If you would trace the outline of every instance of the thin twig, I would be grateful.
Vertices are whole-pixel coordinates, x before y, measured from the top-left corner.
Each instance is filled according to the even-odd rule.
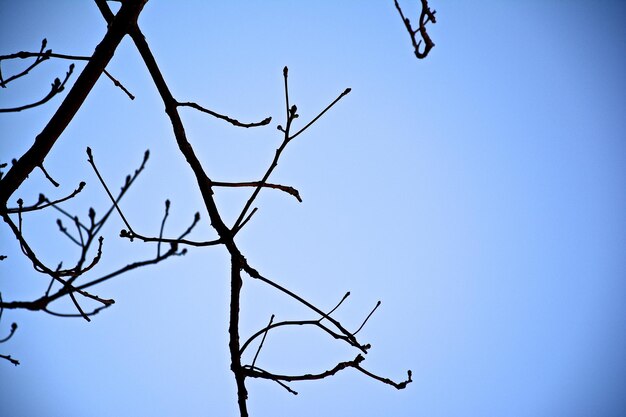
[[[41,105],[48,101],[56,95],[64,90],[65,85],[72,73],[74,68],[74,64],[70,64],[69,68],[63,81],[58,78],[57,77],[51,85],[51,90],[45,97],[40,100],[36,102],[21,106],[12,108],[8,108],[0,109],[0,112],[18,112]]]
[[[161,224],[159,235],[159,240],[157,246],[157,257],[161,256],[160,255],[160,252],[163,234],[165,223],[169,214],[170,202],[168,198],[165,202],[165,211]]]
[[[59,187],[59,183],[54,180],[49,174],[44,167],[43,163],[42,162],[39,166],[39,167],[42,171],[47,179],[52,183],[54,187]]]
[[[277,189],[285,192],[293,196],[300,202],[302,202],[302,199],[299,194],[298,190],[290,186],[280,185],[282,184],[263,183],[259,181],[241,182],[228,182],[212,181],[212,186],[225,187],[261,187]]]
[[[394,0],[395,7],[399,13],[402,20],[405,25],[406,29],[410,36],[412,44],[414,48],[414,53],[418,59],[424,59],[435,45],[426,30],[426,26],[429,22],[436,23],[436,19],[435,17],[436,11],[431,11],[427,0],[421,0],[421,10],[417,29],[413,29],[410,20],[406,18],[397,0]],[[424,43],[424,47],[423,52],[419,50],[423,39]],[[418,41],[416,38],[418,31],[422,39]]]
[[[268,117],[259,122],[245,123],[240,122],[237,120],[228,116],[220,114],[209,109],[203,107],[193,102],[177,102],[176,105],[180,107],[190,107],[202,112],[209,114],[219,119],[225,120],[235,126],[247,128],[253,127],[257,127],[267,125],[271,122],[272,117]]]
[[[132,232],[132,229],[129,224],[125,217],[120,209],[116,200],[112,195],[106,184],[103,179],[98,170],[95,164],[92,153],[91,148],[87,146],[88,161],[94,170],[97,176],[104,188],[112,202],[115,208],[118,212],[121,218],[130,231]]]
[[[255,354],[252,362],[251,367],[254,368],[257,358],[262,348],[267,335],[269,329],[272,324],[274,318],[274,314],[272,314],[268,324],[266,328],[260,343]]]
[[[361,330],[372,315],[381,304],[381,301],[378,301],[374,308],[372,310],[365,319],[361,325],[353,334],[355,335]]]
[[[60,203],[70,199],[74,197],[83,190],[86,182],[81,182],[77,188],[69,195],[54,201],[51,201],[41,194],[37,203],[31,206],[21,208],[22,213],[31,211],[40,210],[50,206],[53,206]],[[21,209],[15,208],[8,208],[6,213],[17,213]],[[71,218],[73,216],[67,215]],[[45,202],[47,204],[41,204]]]

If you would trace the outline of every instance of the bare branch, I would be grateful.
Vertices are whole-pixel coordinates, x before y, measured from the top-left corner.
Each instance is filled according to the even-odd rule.
[[[252,362],[251,367],[254,368],[257,359],[260,352],[262,348],[267,335],[269,329],[272,324],[274,318],[274,314],[272,314],[268,324],[266,327],[265,332],[263,332],[263,336],[256,352]]]
[[[176,102],[176,105],[180,107],[190,107],[202,112],[209,114],[219,119],[225,120],[235,126],[240,127],[248,128],[253,127],[257,127],[267,125],[271,122],[272,117],[268,117],[259,122],[245,123],[240,122],[235,119],[215,112],[209,109],[203,107],[193,102]]]
[[[213,186],[224,187],[261,187],[277,189],[287,193],[293,196],[300,202],[302,202],[302,199],[299,194],[298,190],[290,186],[286,186],[278,184],[264,183],[260,181],[242,182],[225,182],[213,181],[212,184]]]
[[[25,75],[26,75],[34,68],[49,57],[50,49],[44,53],[44,50],[47,44],[47,40],[44,38],[42,41],[40,51],[38,54],[28,56],[24,56],[25,52],[20,52],[16,54],[8,55],[4,56],[0,56],[0,61],[7,59],[20,58],[25,58],[35,56],[38,58],[32,64],[20,73],[19,73],[4,80],[0,72],[0,87],[5,88],[8,83]]]
[[[89,162],[106,192],[110,198],[115,208],[123,221],[130,231],[132,232],[132,229],[129,224],[118,205],[118,201],[114,198],[102,177],[97,168],[94,161],[91,149],[90,147],[87,147],[88,162]]]
[[[414,53],[418,59],[424,59],[435,45],[426,30],[426,26],[429,22],[436,23],[435,15],[436,11],[431,11],[427,0],[421,0],[421,9],[418,28],[414,30],[409,19],[405,17],[401,8],[397,0],[394,0],[394,4],[400,15],[411,38],[411,41],[414,48]],[[424,43],[424,47],[422,51],[419,50],[423,39]],[[418,31],[422,39],[418,41],[416,38]]]
[[[160,255],[160,251],[163,234],[165,223],[169,214],[170,202],[168,198],[165,202],[165,211],[161,224],[157,248],[157,257],[161,256]]]
[[[6,355],[0,354],[0,358],[8,360],[10,362],[16,366],[20,364],[21,363],[17,360],[13,358],[10,355]]]
[[[380,305],[381,305],[381,301],[378,301],[374,308],[372,310],[365,319],[361,325],[353,334],[355,335],[362,329],[369,319]]]
[[[92,57],[53,53],[50,49],[44,52],[43,51],[37,52],[27,52],[23,51],[13,54],[0,56],[0,62],[3,60],[7,60],[19,58],[23,59],[32,57],[36,57],[37,59],[34,64],[26,70],[16,76],[13,76],[3,82],[2,81],[0,72],[0,87],[5,88],[7,83],[19,77],[27,74],[29,70],[43,61],[52,58],[81,61],[89,61]],[[135,97],[125,88],[123,84],[114,77],[104,68],[103,72],[113,83],[117,87],[121,89],[132,101]]]
[[[18,112],[44,104],[56,95],[64,90],[66,83],[73,72],[74,64],[71,64],[68,71],[63,81],[58,78],[57,77],[51,85],[51,90],[45,97],[38,101],[33,103],[17,107],[0,109],[0,112]]]
[[[244,366],[244,371],[248,377],[286,381],[306,381],[323,379],[334,375],[338,372],[348,368],[357,368],[359,364],[365,359],[361,354],[358,354],[356,358],[351,361],[340,362],[331,369],[320,373],[314,374],[292,375],[284,375],[271,373],[260,369],[261,368],[252,368],[248,366]]]
[[[7,213],[16,213],[20,210],[22,213],[31,211],[40,210],[60,203],[68,200],[74,197],[84,189],[86,183],[81,181],[78,186],[71,194],[67,196],[54,201],[51,201],[42,194],[40,194],[38,202],[31,206],[24,207],[20,209],[18,208],[7,208]]]
[[[284,135],[282,143],[276,151],[274,159],[261,180],[256,187],[254,191],[245,204],[232,229],[235,232],[239,230],[242,222],[251,206],[261,190],[266,184],[269,177],[278,164],[281,155],[288,143],[303,132],[315,122],[341,99],[350,92],[350,87],[342,93],[312,120],[295,134],[291,136],[290,131],[292,122],[299,117],[295,104],[289,107],[288,78],[288,68],[284,67],[283,73],[284,79],[285,98],[287,113],[286,127],[278,126],[278,128]]]
[[[51,183],[54,187],[59,187],[59,183],[54,180],[48,173],[44,167],[43,163],[42,163],[38,166],[44,174],[45,176]]]

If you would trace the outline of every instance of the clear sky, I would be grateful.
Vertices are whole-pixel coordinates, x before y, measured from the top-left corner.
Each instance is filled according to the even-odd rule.
[[[331,308],[348,289],[352,294],[335,315],[354,329],[379,299],[382,305],[358,336],[373,346],[363,365],[372,371],[400,381],[411,368],[415,382],[401,392],[348,370],[326,381],[291,384],[298,397],[269,381],[248,380],[251,416],[543,417],[626,416],[626,38],[626,6],[620,1],[431,1],[439,22],[430,29],[436,46],[426,60],[417,61],[392,1],[228,1],[218,2],[150,0],[139,22],[175,96],[251,122],[273,115],[271,127],[243,130],[185,108],[181,110],[189,137],[214,181],[259,180],[281,140],[275,124],[284,123],[282,67],[290,66],[290,96],[305,123],[348,86],[353,92],[288,147],[272,180],[298,188],[304,201],[268,189],[258,203],[259,211],[237,240],[254,267],[324,308]],[[228,358],[228,260],[224,248],[206,248],[112,280],[96,290],[117,303],[88,322],[23,311],[3,311],[0,338],[17,322],[19,330],[0,350],[21,360],[19,368],[0,362],[0,415],[10,417],[237,416],[235,389]],[[86,161],[85,148],[90,145],[105,178],[116,189],[138,165],[145,149],[152,150],[148,167],[121,205],[134,228],[145,235],[157,235],[166,197],[173,201],[166,232],[172,236],[185,229],[202,205],[190,171],[178,153],[163,107],[133,45],[125,40],[107,69],[138,97],[132,102],[103,77],[50,155],[45,168],[63,187],[54,190],[37,171],[14,196],[33,202],[41,191],[52,198],[64,196],[84,179],[87,190],[64,207],[84,217],[90,205],[102,213],[108,201]],[[0,54],[37,49],[43,37],[55,52],[89,56],[107,28],[93,2],[3,1],[0,17]],[[357,354],[314,331],[294,329],[270,333],[256,364],[281,373],[320,372]],[[281,320],[315,318],[308,311],[257,282],[245,281],[242,302],[242,337],[264,326],[273,312]],[[48,283],[26,263],[5,224],[0,230],[0,253],[10,256],[0,264],[0,289],[5,300],[29,300],[41,295]],[[0,116],[0,157],[5,163],[27,149],[61,100],[57,97],[40,109]],[[55,228],[57,214],[51,211],[25,217],[24,232],[48,263],[70,265],[78,250]],[[70,63],[52,61],[0,92],[0,108],[40,98]],[[123,224],[116,216],[105,231],[104,259],[93,276],[153,255],[156,247],[116,237]],[[220,189],[216,197],[228,221],[233,222],[249,191]],[[191,237],[210,240],[211,230],[205,223]],[[403,0],[407,14],[414,15],[418,1]],[[57,311],[73,312],[70,304],[60,302]],[[19,67],[3,63],[4,75]]]

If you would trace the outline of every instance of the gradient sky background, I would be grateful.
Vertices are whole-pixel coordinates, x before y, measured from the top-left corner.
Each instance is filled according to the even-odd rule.
[[[325,309],[333,306],[348,289],[353,293],[335,316],[354,329],[379,299],[384,303],[360,333],[361,339],[374,345],[363,364],[373,372],[401,381],[412,368],[415,382],[401,392],[349,370],[324,381],[293,384],[297,397],[269,381],[248,380],[251,416],[468,416],[557,417],[626,415],[626,59],[626,6],[620,1],[431,1],[440,21],[430,31],[436,45],[428,59],[417,61],[392,1],[239,1],[217,2],[151,0],[139,21],[174,95],[246,121],[274,116],[271,127],[243,130],[189,109],[181,109],[189,137],[213,179],[227,181],[257,180],[267,167],[281,138],[274,126],[284,122],[282,67],[290,66],[290,96],[305,123],[348,86],[353,92],[289,146],[272,180],[299,188],[304,203],[270,189],[258,200],[259,211],[238,238],[251,265]],[[20,326],[14,338],[0,349],[23,362],[18,368],[0,362],[0,415],[10,417],[237,416],[235,389],[228,357],[228,260],[223,248],[205,248],[100,285],[96,292],[117,302],[90,322],[22,311],[5,311],[0,324],[1,337],[15,320]],[[153,153],[147,167],[121,206],[138,232],[157,235],[166,197],[173,201],[166,233],[172,236],[184,230],[202,205],[190,172],[178,152],[163,107],[132,43],[124,41],[107,69],[138,97],[132,102],[103,77],[47,159],[46,168],[63,186],[55,190],[36,171],[14,197],[34,202],[39,192],[60,198],[85,179],[88,188],[64,207],[84,217],[90,205],[103,212],[108,201],[86,161],[85,148],[90,145],[108,185],[116,189],[138,165],[146,147]],[[55,52],[89,56],[107,28],[93,2],[1,1],[0,54],[38,49],[43,37]],[[306,328],[270,333],[257,365],[281,373],[320,372],[358,353]],[[273,312],[280,320],[315,318],[308,311],[259,283],[246,280],[242,302],[242,337],[264,326]],[[5,225],[1,226],[0,253],[10,256],[0,266],[0,287],[4,300],[30,300],[43,293],[48,281],[31,270]],[[60,96],[38,109],[0,117],[0,155],[4,163],[26,150],[60,102]],[[70,265],[78,250],[55,229],[56,212],[50,211],[25,217],[25,234],[48,263]],[[69,62],[48,62],[0,93],[0,108],[41,98],[54,77],[64,74]],[[156,247],[116,238],[123,223],[115,216],[105,231],[104,258],[93,277],[130,262],[152,257]],[[217,197],[227,220],[232,222],[250,193],[246,190],[220,190]],[[192,237],[211,239],[211,229],[203,223]],[[405,12],[414,17],[417,1],[404,0]],[[27,62],[2,65],[4,76]],[[57,310],[72,312],[70,304],[59,303]]]

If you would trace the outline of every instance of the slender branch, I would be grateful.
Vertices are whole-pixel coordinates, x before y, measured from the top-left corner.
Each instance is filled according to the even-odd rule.
[[[94,161],[92,152],[89,146],[86,151],[88,156],[88,161],[92,167],[98,178],[105,190],[112,202],[115,208],[123,221],[130,231],[132,232],[132,229],[119,207],[118,205],[118,201],[114,198],[102,177],[97,168]]]
[[[40,100],[36,102],[17,107],[0,109],[0,113],[3,112],[18,112],[44,104],[56,95],[64,90],[66,83],[73,72],[74,64],[70,64],[69,68],[63,81],[56,77],[51,86],[51,90],[45,97]]]
[[[350,292],[349,291],[345,293],[345,294],[335,307],[318,320],[320,322],[325,318],[329,316],[338,308],[339,308],[342,303],[350,296]]]
[[[263,336],[261,341],[256,352],[252,362],[251,367],[254,368],[257,359],[260,352],[262,348],[268,332],[275,316],[272,314],[269,321],[268,325],[266,327],[265,331],[263,332]],[[240,349],[240,355],[241,353],[242,349],[241,351]]]
[[[165,223],[169,214],[170,202],[168,198],[165,202],[165,211],[161,224],[157,248],[157,257],[160,256],[160,252],[163,235],[163,234]]]
[[[17,325],[16,323],[12,323],[9,335],[2,339],[0,339],[0,343],[3,343],[7,341],[12,338],[16,331],[18,326]]]
[[[65,293],[71,293],[76,292],[85,297],[104,304],[113,304],[115,300],[109,299],[103,299],[73,286],[59,276],[59,274],[49,268],[39,260],[23,237],[20,228],[17,227],[6,213],[0,212],[4,220],[9,226],[13,232],[14,236],[18,239],[21,249],[27,257],[33,264],[34,269],[50,276],[63,285]],[[3,303],[6,308],[8,303]],[[77,309],[81,308],[77,305],[76,305]]]
[[[429,22],[436,23],[435,15],[436,11],[431,11],[427,0],[421,0],[421,9],[418,27],[417,29],[413,29],[410,20],[406,18],[397,0],[394,0],[395,7],[399,13],[408,33],[409,33],[416,57],[419,59],[424,59],[435,45],[426,30],[426,26]],[[424,43],[423,52],[419,50],[423,39]],[[416,38],[418,31],[422,39],[418,41]]]
[[[74,197],[83,190],[86,184],[81,181],[78,187],[69,195],[65,197],[61,198],[57,200],[51,201],[42,194],[40,194],[38,202],[31,206],[24,207],[20,209],[18,208],[7,208],[6,212],[11,214],[20,211],[23,213],[26,212],[40,210],[60,203],[68,200]]]
[[[410,370],[407,371],[407,379],[399,383],[397,383],[390,379],[389,378],[381,377],[368,371],[357,364],[355,368],[364,374],[380,382],[390,385],[399,390],[406,388],[407,385],[412,382],[412,371]]]
[[[34,64],[26,70],[16,76],[13,76],[3,82],[0,78],[0,87],[5,88],[7,83],[19,77],[27,74],[29,70],[43,61],[52,58],[81,61],[89,61],[92,57],[84,56],[72,55],[53,53],[51,49],[44,52],[27,52],[23,51],[13,54],[0,56],[0,62],[3,60],[7,60],[19,58],[23,59],[25,58],[36,57],[37,59]],[[113,83],[117,87],[121,89],[132,101],[136,97],[125,88],[123,84],[114,77],[104,68],[103,72]]]
[[[276,189],[280,190],[289,194],[293,196],[300,202],[302,202],[302,199],[299,194],[298,190],[290,186],[286,186],[278,184],[264,183],[260,181],[240,182],[225,182],[213,181],[212,184],[213,186],[224,187],[262,187]]]
[[[339,332],[346,336],[346,341],[351,345],[359,349],[365,354],[370,347],[369,345],[362,345],[358,342],[353,334],[343,327],[343,325],[332,317],[328,316],[321,310],[300,296],[269,279],[261,275],[258,271],[251,267],[247,263],[242,266],[244,270],[251,278],[258,279],[266,283],[291,297],[318,314],[323,316],[339,330]]]
[[[351,344],[347,336],[339,334],[334,332],[324,325],[318,320],[294,320],[292,321],[284,321],[271,324],[260,330],[255,333],[247,339],[245,343],[241,347],[240,351],[241,355],[249,345],[258,337],[264,334],[270,330],[280,327],[287,326],[298,326],[311,325],[317,327],[321,329],[327,333],[335,339],[339,340],[343,340],[348,343]]]
[[[135,96],[128,91],[121,82],[120,82],[115,78],[105,69],[103,71],[106,76],[113,82],[115,86],[121,89],[131,100],[135,100]]]
[[[52,51],[49,50],[45,52],[44,51],[48,41],[44,38],[42,41],[40,51],[36,56],[37,56],[36,60],[28,67],[20,73],[10,77],[7,80],[3,79],[0,72],[0,87],[5,88],[8,83],[23,76],[28,74],[30,70],[31,70],[37,66],[42,62],[48,58],[48,54]],[[10,55],[0,56],[0,61],[6,59],[13,59],[15,55],[15,57],[22,58],[22,56],[16,56],[24,53],[19,53]],[[26,56],[23,57],[26,58]]]
[[[296,105],[289,107],[288,78],[288,68],[284,66],[283,74],[284,80],[285,98],[287,117],[285,129],[279,125],[277,129],[284,133],[283,141],[275,153],[275,157],[263,177],[258,183],[254,191],[245,204],[232,229],[235,232],[239,230],[242,222],[251,206],[263,187],[266,185],[268,179],[273,171],[277,166],[281,155],[288,143],[303,132],[315,122],[341,99],[351,91],[350,87],[342,93],[312,120],[295,134],[291,136],[290,132],[292,121],[299,117]]]
[[[54,180],[49,174],[44,167],[43,163],[42,163],[38,166],[44,174],[45,176],[51,183],[54,187],[59,187],[59,183]]]
[[[254,369],[247,366],[244,367],[244,371],[248,377],[286,381],[306,381],[323,379],[334,375],[338,372],[348,368],[357,368],[360,362],[364,361],[364,357],[359,353],[356,358],[350,361],[340,362],[331,369],[320,373],[314,374],[292,375],[284,375],[271,373],[257,368]]]
[[[360,326],[353,334],[355,335],[362,329],[369,319],[380,305],[381,305],[381,301],[378,301],[374,308],[372,310],[365,319]]]
[[[307,129],[319,119],[338,102],[345,96],[351,92],[351,88],[346,88],[340,95],[323,110],[313,119],[297,132],[288,139],[293,140]]]
[[[41,309],[46,313],[54,316],[68,318],[73,318],[82,317],[84,316],[80,314],[64,313],[60,313],[52,311],[47,308]],[[88,313],[84,313],[85,316],[91,317],[97,314],[101,311],[111,306],[112,305],[103,305],[101,306],[96,308],[90,312]]]
[[[6,355],[0,354],[0,358],[8,360],[10,362],[16,366],[20,364],[21,363],[17,360],[13,358],[10,355]]]
[[[196,103],[192,102],[176,102],[177,107],[190,107],[202,112],[209,114],[219,119],[225,120],[235,126],[247,128],[253,127],[257,127],[267,125],[271,122],[272,117],[268,117],[259,122],[245,123],[240,122],[233,118],[223,115],[201,106]]]
[[[238,233],[251,219],[258,210],[258,209],[256,206],[249,214],[241,223],[237,228],[233,230],[235,232],[233,233]]]

